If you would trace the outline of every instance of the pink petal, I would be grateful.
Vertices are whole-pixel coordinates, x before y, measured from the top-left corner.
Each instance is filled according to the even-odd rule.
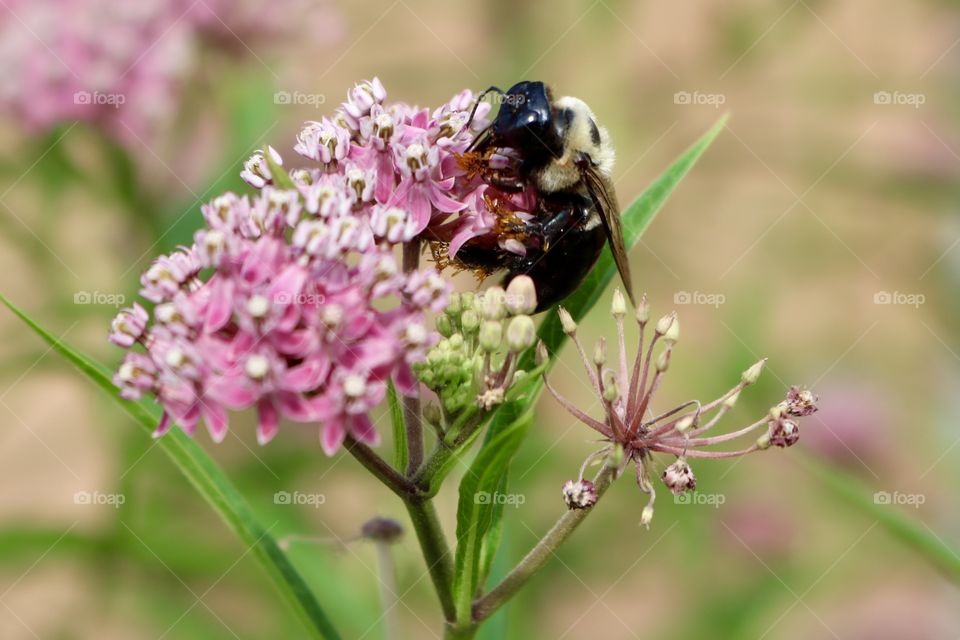
[[[405,363],[401,363],[392,377],[398,391],[405,395],[410,396],[416,395],[419,385],[418,381],[409,365]]]
[[[257,438],[259,445],[265,445],[278,433],[279,415],[273,403],[269,398],[264,398],[258,404],[258,417]]]
[[[242,374],[213,377],[209,380],[205,389],[205,395],[215,402],[236,411],[245,409],[253,405],[259,397],[259,393],[253,384]]]
[[[162,436],[169,431],[171,425],[171,421],[170,416],[168,412],[164,411],[160,421],[158,425],[152,435],[153,438],[158,438]]]
[[[286,391],[280,391],[273,396],[279,406],[280,414],[297,422],[312,422],[317,420],[317,414],[312,402],[306,400],[298,393],[294,393]]]
[[[302,289],[307,277],[307,271],[298,265],[290,265],[283,270],[273,281],[270,285],[267,291],[267,296],[269,300],[275,304],[288,305],[295,303]]]
[[[380,437],[369,417],[365,414],[352,417],[350,432],[355,439],[371,446],[378,446],[380,443]]]
[[[224,327],[230,319],[232,314],[232,305],[234,289],[234,282],[227,278],[217,276],[207,284],[212,287],[206,311],[205,324],[205,332],[212,333]]]
[[[222,442],[226,437],[228,430],[228,419],[226,410],[220,405],[213,403],[203,403],[203,417],[212,439],[217,443]]]
[[[455,200],[447,195],[435,184],[430,187],[429,192],[430,200],[437,209],[443,212],[450,213],[463,210],[468,204]]]
[[[288,391],[301,392],[311,391],[319,386],[329,373],[331,366],[329,359],[322,355],[318,355],[284,372],[280,379],[280,387]]]
[[[321,445],[324,452],[327,456],[333,456],[339,449],[345,439],[346,433],[341,419],[332,419],[321,426]]]

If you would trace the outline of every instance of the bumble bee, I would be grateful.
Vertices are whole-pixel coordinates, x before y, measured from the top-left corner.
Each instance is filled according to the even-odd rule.
[[[607,131],[599,126],[591,109],[582,100],[572,97],[553,98],[550,88],[538,81],[523,81],[504,92],[493,86],[479,96],[473,112],[488,93],[498,93],[501,107],[492,123],[478,135],[464,155],[476,166],[488,166],[483,162],[498,150],[512,153],[513,162],[505,169],[483,169],[482,179],[501,193],[517,193],[533,188],[537,203],[527,220],[505,211],[492,236],[472,238],[461,247],[453,262],[459,266],[486,274],[506,269],[505,283],[517,275],[526,274],[532,278],[537,289],[538,311],[545,310],[571,294],[579,287],[598,259],[605,243],[609,244],[623,283],[632,301],[632,286],[616,196],[610,177],[614,160],[614,152]],[[522,244],[526,255],[504,249],[500,241],[504,235]],[[501,206],[496,202],[488,202],[496,209]]]

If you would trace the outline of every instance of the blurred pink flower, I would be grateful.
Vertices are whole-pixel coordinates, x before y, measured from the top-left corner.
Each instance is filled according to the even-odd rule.
[[[0,106],[14,112],[29,130],[41,131],[63,122],[80,121],[93,123],[128,143],[148,134],[156,123],[174,111],[182,81],[197,61],[201,42],[248,53],[250,41],[272,37],[291,30],[288,15],[304,3],[296,0],[283,0],[280,7],[262,0],[138,0],[134,2],[116,2],[109,0],[7,0],[0,5]],[[311,31],[311,39],[338,37],[337,18],[327,5],[297,15],[319,15],[331,29]],[[297,20],[298,28],[304,28],[304,22]]]
[[[820,410],[815,419],[817,424],[810,431],[806,444],[822,455],[854,469],[864,470],[864,465],[874,464],[893,452],[893,428],[892,410],[886,395],[880,390],[862,382],[837,382],[823,385],[824,399],[820,404]]]

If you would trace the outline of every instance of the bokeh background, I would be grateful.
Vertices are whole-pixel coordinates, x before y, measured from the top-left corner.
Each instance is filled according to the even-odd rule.
[[[630,257],[635,280],[659,313],[677,309],[684,329],[661,402],[713,398],[761,355],[771,358],[761,384],[743,396],[735,416],[745,420],[778,400],[791,383],[808,384],[822,397],[822,411],[804,422],[800,445],[788,451],[695,465],[701,489],[715,504],[677,504],[662,496],[650,531],[637,526],[645,499],[628,478],[618,483],[559,555],[485,631],[487,638],[745,638],[942,639],[960,637],[960,590],[888,532],[876,515],[853,507],[816,470],[822,462],[878,494],[875,506],[905,514],[945,547],[960,545],[958,446],[960,223],[958,217],[960,18],[955,3],[783,0],[657,2],[616,0],[328,2],[158,3],[169,15],[132,41],[106,30],[126,2],[1,1],[0,98],[0,290],[66,341],[112,366],[120,356],[104,339],[117,295],[133,300],[139,274],[151,257],[187,239],[200,224],[199,203],[228,188],[244,189],[237,176],[248,153],[268,142],[288,156],[301,122],[331,112],[355,81],[379,75],[393,99],[436,106],[461,89],[539,78],[590,103],[617,145],[616,187],[625,204],[726,111],[730,125],[670,200]],[[300,628],[244,549],[134,422],[4,311],[0,320],[0,638],[298,638]],[[290,553],[347,638],[383,638],[376,551],[366,543],[344,544],[372,514],[407,520],[400,504],[348,456],[323,457],[313,428],[291,425],[267,448],[257,447],[251,420],[239,420],[222,446],[198,436],[278,536],[309,533],[333,542],[294,546]],[[513,489],[526,500],[510,513],[497,573],[519,558],[564,509],[558,491],[591,450],[590,433],[546,398],[512,470]],[[54,39],[69,27],[89,29],[132,65],[169,63],[168,82],[150,96],[147,122],[136,121],[129,104],[91,123],[81,111],[50,123],[42,115],[65,96],[42,95],[42,84],[72,74]],[[395,608],[402,638],[440,637],[438,608],[411,533],[394,551],[401,602]],[[568,351],[553,378],[566,393],[588,403],[585,377]],[[583,326],[589,340],[610,331],[609,291]],[[453,527],[457,494],[452,481],[437,501],[449,533]],[[277,490],[324,496],[318,505],[275,504]],[[123,504],[86,504],[78,495],[123,495]]]

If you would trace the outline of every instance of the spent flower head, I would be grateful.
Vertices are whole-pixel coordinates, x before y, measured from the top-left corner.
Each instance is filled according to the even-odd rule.
[[[616,291],[611,310],[617,329],[617,355],[608,366],[605,341],[601,337],[591,359],[577,335],[576,322],[563,308],[558,310],[564,331],[571,337],[581,356],[593,389],[605,411],[602,419],[595,419],[561,396],[543,375],[547,389],[572,415],[599,433],[607,444],[587,458],[576,482],[582,482],[587,463],[599,457],[617,465],[618,475],[631,463],[635,465],[636,480],[641,490],[650,496],[641,518],[641,524],[650,525],[656,492],[650,478],[655,454],[663,454],[675,458],[661,473],[661,480],[675,496],[696,489],[696,478],[688,461],[694,459],[736,457],[773,446],[788,447],[799,439],[799,426],[794,418],[816,412],[816,395],[792,386],[786,399],[755,422],[719,435],[707,435],[733,407],[744,389],[757,381],[763,367],[763,360],[746,369],[739,382],[718,398],[705,403],[693,399],[663,413],[655,413],[651,405],[667,373],[672,352],[679,340],[681,326],[675,313],[666,314],[653,324],[653,338],[644,346],[644,334],[650,321],[649,305],[645,295],[640,300],[635,316],[640,332],[640,346],[634,358],[628,358],[625,335],[626,300]],[[763,433],[749,446],[731,450],[717,450],[712,447],[748,437],[758,431]],[[572,481],[565,486],[564,493],[569,506],[576,508],[566,496]]]

